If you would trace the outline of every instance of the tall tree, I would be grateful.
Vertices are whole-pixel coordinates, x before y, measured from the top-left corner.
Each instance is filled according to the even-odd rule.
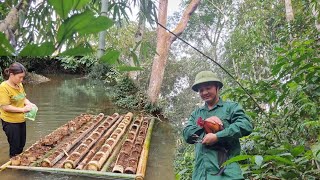
[[[173,31],[176,36],[172,35],[159,25],[158,24],[157,31],[157,41],[156,54],[153,61],[152,69],[149,83],[148,92],[148,96],[151,103],[156,103],[160,94],[161,87],[164,75],[165,68],[167,63],[168,55],[171,44],[176,40],[177,36],[180,36],[186,27],[191,15],[196,9],[200,3],[200,0],[192,0],[188,6],[185,10],[182,17],[177,25]],[[159,3],[158,18],[159,22],[162,26],[166,27],[167,23],[167,16],[168,0],[160,0]]]
[[[291,0],[285,0],[285,4],[286,18],[289,23],[291,21],[294,20],[294,15],[292,5]]]
[[[18,27],[19,17],[19,12],[22,12],[27,10],[30,5],[31,0],[21,0],[17,5],[12,8],[4,20],[0,21],[0,32],[3,32],[6,36],[6,37],[11,43],[14,47],[17,45],[17,39],[15,31],[16,31]]]
[[[99,32],[99,42],[97,56],[99,58],[101,58],[105,51],[105,43],[106,39],[105,38],[106,34],[106,30]],[[101,16],[103,16],[107,17],[108,7],[108,0],[101,0]]]

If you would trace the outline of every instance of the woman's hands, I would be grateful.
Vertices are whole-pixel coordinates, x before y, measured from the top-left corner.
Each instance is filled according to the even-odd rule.
[[[33,107],[36,107],[36,105],[32,103],[27,99],[26,98],[24,102],[25,104],[25,105],[23,109],[23,112],[26,113],[32,110]]]
[[[26,105],[22,108],[22,112],[25,113],[30,112],[28,111],[32,111],[31,110],[33,106],[34,105],[29,104],[27,105]]]

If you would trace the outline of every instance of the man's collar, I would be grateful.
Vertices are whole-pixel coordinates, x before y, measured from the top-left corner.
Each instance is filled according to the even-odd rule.
[[[222,107],[223,106],[223,102],[222,98],[219,97],[219,101],[218,102],[214,107],[218,106],[216,107]],[[201,107],[200,108],[200,109],[204,109],[208,110],[208,106],[206,103]],[[213,107],[213,109],[214,109],[214,108]]]

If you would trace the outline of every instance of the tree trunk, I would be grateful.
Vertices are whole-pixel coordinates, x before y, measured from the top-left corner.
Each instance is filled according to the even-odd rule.
[[[314,5],[312,9],[312,13],[315,19],[315,26],[318,32],[320,32],[320,21],[318,20],[319,18],[318,19],[319,13],[320,12],[316,10],[316,7],[318,6]],[[320,7],[320,4],[319,5]]]
[[[18,26],[17,26],[19,19],[19,15],[18,17],[19,11],[27,9],[29,7],[31,0],[21,0],[18,4],[18,5],[12,8],[4,20],[0,22],[0,32],[3,32],[6,36],[6,37],[10,42],[13,47],[17,46],[16,45],[16,39],[14,34]]]
[[[99,43],[98,48],[97,57],[100,58],[102,57],[105,51],[105,43],[106,29],[105,31],[101,31],[99,34]],[[108,5],[108,0],[101,0],[101,16],[103,16],[107,17]]]
[[[286,20],[289,22],[293,20],[294,20],[294,15],[292,6],[291,1],[292,0],[285,0],[285,4],[286,16]]]
[[[293,39],[291,29],[291,21],[295,20],[294,19],[293,9],[292,7],[291,0],[285,0],[285,7],[286,15],[286,19],[288,23],[288,29],[290,40],[292,40]]]
[[[165,29],[158,25],[157,30],[157,44],[156,51],[157,53],[154,58],[152,68],[149,84],[148,93],[148,97],[152,104],[156,103],[160,94],[161,87],[164,75],[165,68],[167,61],[169,50],[171,45],[173,41],[175,41],[177,37],[165,31]],[[196,9],[200,3],[200,0],[192,0],[186,9],[180,21],[176,27],[172,32],[178,36],[180,36],[186,27],[191,15]],[[166,27],[167,19],[167,12],[168,0],[160,0],[159,3],[158,21],[162,26]]]

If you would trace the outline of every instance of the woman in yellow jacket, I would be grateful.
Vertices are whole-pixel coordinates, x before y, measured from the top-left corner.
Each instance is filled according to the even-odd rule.
[[[2,126],[7,138],[10,148],[9,153],[10,157],[16,156],[22,152],[26,142],[26,124],[24,115],[32,109],[33,104],[26,98],[26,94],[23,87],[22,82],[26,74],[26,68],[21,64],[16,62],[12,64],[4,70],[4,75],[7,80],[0,84],[0,117],[2,122]]]

